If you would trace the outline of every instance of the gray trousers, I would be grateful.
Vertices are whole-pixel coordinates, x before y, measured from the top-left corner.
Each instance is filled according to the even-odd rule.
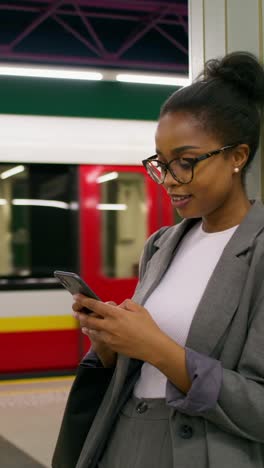
[[[173,461],[172,446],[169,419],[169,409],[166,405],[164,399],[138,399],[132,396],[125,405],[122,410],[114,427],[105,449],[103,455],[98,464],[98,468],[173,468]]]

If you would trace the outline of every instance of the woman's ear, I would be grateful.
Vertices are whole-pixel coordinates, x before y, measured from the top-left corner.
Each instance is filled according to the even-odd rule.
[[[249,156],[250,151],[249,146],[248,144],[240,144],[233,149],[232,154],[232,160],[233,172],[237,172],[241,171],[246,164]]]

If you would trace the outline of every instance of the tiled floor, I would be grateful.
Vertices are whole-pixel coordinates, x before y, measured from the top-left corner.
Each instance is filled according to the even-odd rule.
[[[68,394],[73,380],[71,377],[58,378],[5,382],[0,382],[0,468],[51,468],[51,460]]]

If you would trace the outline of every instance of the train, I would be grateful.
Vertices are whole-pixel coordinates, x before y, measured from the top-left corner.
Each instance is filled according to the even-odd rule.
[[[72,372],[89,347],[89,340],[84,337],[71,313],[72,297],[58,282],[54,276],[54,270],[64,270],[76,272],[83,278],[103,301],[112,300],[118,303],[132,296],[137,280],[139,258],[146,238],[162,226],[177,222],[166,192],[148,177],[141,161],[155,152],[154,140],[156,121],[72,117],[1,114],[0,119],[1,136],[0,147],[0,285],[1,297],[0,320],[0,376]]]

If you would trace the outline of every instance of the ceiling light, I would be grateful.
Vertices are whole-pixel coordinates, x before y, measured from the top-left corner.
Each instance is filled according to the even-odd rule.
[[[96,179],[97,183],[101,183],[116,179],[117,177],[118,179],[118,173],[116,172],[109,172],[111,173],[107,173],[101,176],[100,176]]]
[[[59,68],[43,66],[33,66],[25,64],[21,65],[7,65],[0,62],[0,75],[28,77],[45,78],[64,79],[97,81],[102,80],[134,83],[149,84],[168,85],[184,87],[192,83],[188,77],[172,75],[153,75],[149,73],[142,74],[138,73],[128,73],[124,70],[116,74],[115,70],[102,69],[99,71],[92,71],[89,69],[63,68]]]
[[[150,75],[132,74],[128,74],[122,73],[116,75],[116,80],[122,82],[138,83],[149,84],[167,85],[182,86],[180,87],[188,86],[191,82],[188,77],[181,77],[157,75]]]
[[[55,68],[41,67],[19,66],[10,66],[0,65],[0,75],[17,76],[33,77],[44,78],[67,79],[86,80],[94,80],[96,81],[104,79],[102,73],[82,70],[71,69]]]
[[[122,211],[127,210],[127,205],[125,204],[99,204],[95,207],[99,210],[113,210]]]
[[[1,173],[0,176],[1,179],[5,179],[12,176],[22,172],[26,169],[25,168],[23,165],[19,165],[12,168]]]
[[[12,202],[13,205],[39,206],[46,207],[52,207],[56,208],[67,209],[69,208],[69,204],[67,203],[55,200],[51,200],[31,199],[13,199]]]

